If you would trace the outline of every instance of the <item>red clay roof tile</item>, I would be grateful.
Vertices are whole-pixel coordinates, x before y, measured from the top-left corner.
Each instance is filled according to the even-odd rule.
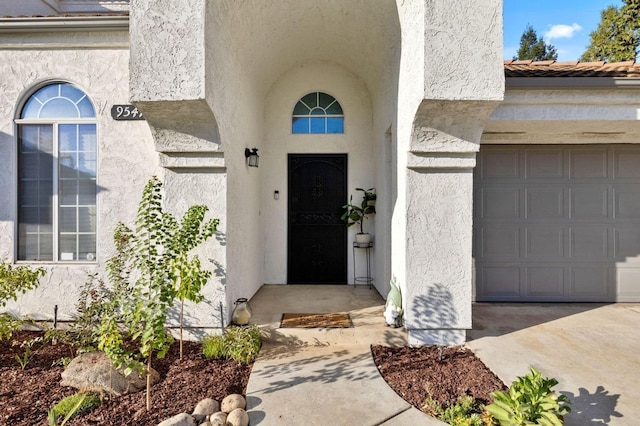
[[[640,77],[640,65],[632,61],[609,63],[603,61],[593,62],[585,62],[569,61],[565,62],[545,61],[524,61],[504,60],[505,77],[510,77]]]

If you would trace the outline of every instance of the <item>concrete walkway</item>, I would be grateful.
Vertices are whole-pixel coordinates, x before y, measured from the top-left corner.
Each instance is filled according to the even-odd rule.
[[[380,376],[370,354],[370,344],[406,345],[406,336],[402,330],[385,327],[382,318],[383,301],[376,291],[352,286],[265,286],[250,300],[254,313],[253,322],[260,325],[266,337],[266,343],[254,365],[247,389],[247,401],[251,425],[443,425],[411,406],[392,391]],[[473,304],[473,329],[468,332],[468,347],[507,384],[528,372],[530,366],[536,366],[546,377],[555,377],[560,383],[555,389],[572,399],[572,413],[565,418],[565,426],[606,425],[639,425],[640,419],[640,304]],[[293,313],[350,312],[355,328],[345,329],[279,329],[279,320],[284,312]]]
[[[380,376],[371,356],[370,347],[365,345],[286,347],[282,345],[268,345],[254,365],[247,389],[247,402],[251,425],[399,425],[437,425],[442,423],[430,418],[399,397]]]
[[[380,376],[371,356],[370,344],[403,345],[407,342],[404,330],[385,327],[382,315],[384,302],[375,289],[349,286],[264,286],[250,301],[254,315],[251,321],[261,326],[266,342],[254,365],[247,389],[247,406],[251,426],[294,425],[346,425],[370,426],[443,425],[413,407],[397,395]],[[349,312],[355,327],[346,329],[280,329],[279,324],[282,313],[300,313]]]

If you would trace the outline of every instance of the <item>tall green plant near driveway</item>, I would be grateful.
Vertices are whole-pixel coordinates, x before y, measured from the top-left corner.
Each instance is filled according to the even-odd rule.
[[[151,397],[150,393],[152,360],[154,356],[161,359],[165,356],[173,339],[166,329],[167,316],[176,299],[198,301],[202,299],[200,291],[211,274],[203,270],[197,256],[190,257],[189,252],[208,238],[215,232],[219,220],[213,219],[203,223],[208,208],[204,206],[190,206],[181,223],[162,209],[162,184],[155,176],[145,186],[135,222],[135,230],[121,223],[117,225],[114,235],[117,254],[107,262],[109,277],[117,296],[112,301],[113,309],[105,309],[100,325],[98,347],[108,355],[117,367],[124,367],[127,374],[134,370],[147,373],[147,410],[151,409]],[[138,344],[138,350],[135,354],[125,349],[123,343],[127,336]]]
[[[519,378],[512,383],[507,392],[496,391],[491,394],[495,402],[485,408],[502,426],[539,425],[550,426],[559,426],[563,424],[564,416],[571,411],[569,407],[570,401],[565,395],[557,395],[551,388],[558,384],[558,380],[551,378],[544,378],[536,368],[532,367],[528,375]]]

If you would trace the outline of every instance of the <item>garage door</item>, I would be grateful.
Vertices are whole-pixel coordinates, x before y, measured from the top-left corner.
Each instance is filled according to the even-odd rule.
[[[476,301],[554,301],[558,302],[581,301],[640,301],[640,148],[627,145],[571,146],[501,146],[481,146],[474,177],[474,248]]]

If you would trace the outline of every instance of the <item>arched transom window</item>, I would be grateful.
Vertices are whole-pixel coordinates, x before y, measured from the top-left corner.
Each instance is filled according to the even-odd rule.
[[[322,92],[314,92],[306,95],[299,100],[294,108],[292,118],[292,132],[295,134],[315,134],[344,133],[344,117],[342,108],[337,100],[332,96]]]
[[[17,119],[18,130],[18,259],[36,261],[94,261],[96,252],[96,206],[97,146],[95,110],[87,95],[81,90],[68,83],[56,83],[42,87],[30,96]]]

